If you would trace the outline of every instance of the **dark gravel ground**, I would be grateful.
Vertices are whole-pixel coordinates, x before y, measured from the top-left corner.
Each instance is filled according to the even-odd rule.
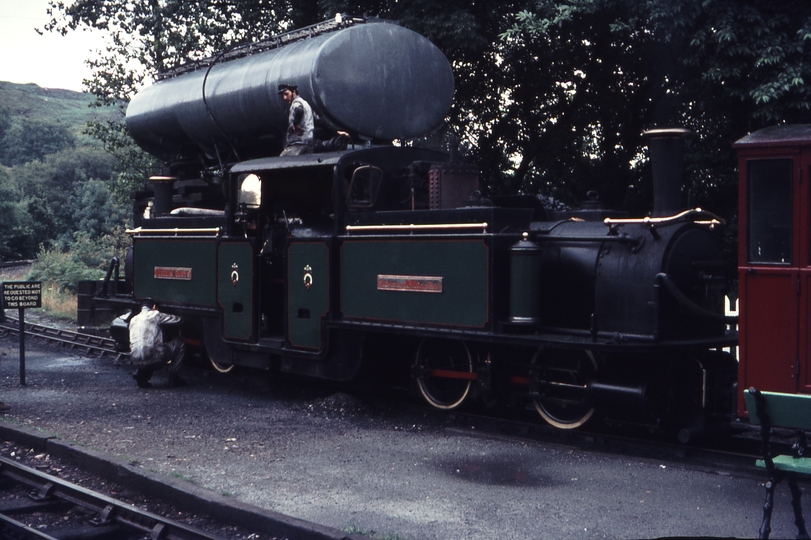
[[[449,427],[460,427],[455,415],[427,412],[376,398],[244,371],[221,377],[207,371],[187,371],[188,387],[168,389],[165,375],[159,373],[154,389],[138,390],[126,367],[37,345],[27,348],[28,386],[19,387],[16,339],[0,340],[0,398],[13,406],[2,418],[4,422],[29,427],[175,479],[238,501],[341,530],[376,532],[376,537],[409,539],[649,538],[673,536],[755,537],[764,495],[760,479],[647,459],[607,455],[543,443],[488,437],[471,437]],[[774,538],[794,536],[786,490],[777,490]]]
[[[119,457],[134,466],[164,474],[193,486],[203,485],[219,495],[273,508],[263,500],[264,484],[277,481],[265,467],[282,461],[277,448],[294,449],[303,434],[322,441],[338,431],[384,425],[395,434],[406,428],[400,425],[405,420],[418,431],[431,423],[424,418],[412,420],[374,398],[366,400],[330,388],[283,379],[272,379],[265,372],[249,370],[222,375],[203,367],[183,370],[189,386],[169,389],[166,373],[156,372],[152,389],[138,389],[131,377],[131,366],[114,364],[111,359],[90,358],[46,342],[28,339],[26,347],[26,387],[20,386],[17,336],[0,337],[0,399],[13,407],[2,415],[3,420]],[[277,536],[213,522],[209,517],[174,508],[164,502],[142,495],[124,485],[112,483],[36,450],[6,442],[1,455],[10,456],[28,465],[157,513],[228,538],[271,539]],[[349,533],[375,534],[374,528],[347,521],[337,527]],[[301,478],[293,488],[299,501],[310,497],[309,479]],[[60,327],[58,320],[26,315],[26,321]],[[433,429],[441,430],[441,421]],[[384,419],[393,415],[397,420]]]

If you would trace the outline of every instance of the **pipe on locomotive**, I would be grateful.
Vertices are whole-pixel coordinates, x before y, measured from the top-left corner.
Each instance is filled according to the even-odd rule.
[[[334,129],[346,131],[361,139],[386,141],[415,138],[429,134],[442,126],[452,103],[454,84],[450,64],[442,52],[423,36],[388,21],[355,20],[352,26],[296,40],[275,48],[220,62],[159,81],[137,93],[127,107],[126,126],[138,145],[165,162],[183,159],[203,159],[216,165],[221,149],[234,148],[242,159],[279,155],[287,124],[286,104],[278,95],[278,85],[297,84],[299,93],[325,122]]]

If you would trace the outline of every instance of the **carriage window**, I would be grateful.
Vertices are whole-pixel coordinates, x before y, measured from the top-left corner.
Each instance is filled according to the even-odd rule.
[[[751,160],[748,165],[748,261],[755,263],[767,263],[788,264],[792,262],[792,173],[793,163],[792,159]]]

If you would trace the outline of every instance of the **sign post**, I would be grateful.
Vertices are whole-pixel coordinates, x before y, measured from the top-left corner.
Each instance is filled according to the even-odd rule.
[[[6,282],[2,284],[2,292],[4,308],[19,308],[19,340],[20,362],[20,382],[21,386],[25,386],[25,333],[24,308],[41,308],[42,282],[36,282],[28,281],[26,282]]]

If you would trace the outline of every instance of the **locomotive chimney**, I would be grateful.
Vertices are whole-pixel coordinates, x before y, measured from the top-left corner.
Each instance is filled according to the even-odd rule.
[[[169,214],[172,208],[173,185],[176,178],[169,176],[153,176],[148,179],[152,183],[154,195],[154,205],[153,209],[154,215],[151,217],[159,217]]]
[[[660,217],[676,214],[682,209],[681,200],[681,188],[683,180],[683,139],[690,131],[683,128],[662,128],[649,130],[644,133],[648,140],[652,168],[654,199],[653,217]]]

